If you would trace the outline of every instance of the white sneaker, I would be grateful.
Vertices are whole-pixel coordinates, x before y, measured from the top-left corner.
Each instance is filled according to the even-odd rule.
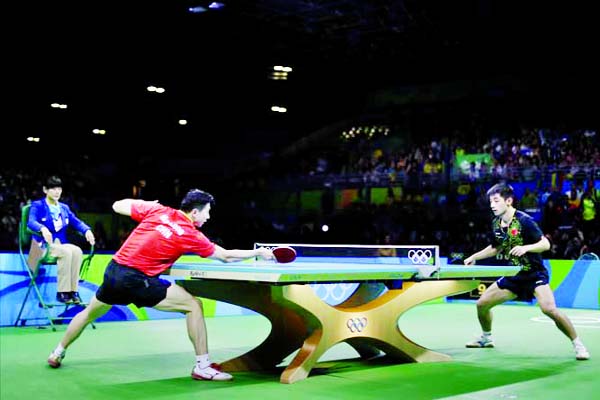
[[[233,379],[232,375],[227,373],[220,370],[220,366],[213,362],[210,366],[203,369],[201,369],[197,366],[192,370],[191,377],[196,380],[203,380],[224,381],[228,381]]]
[[[47,360],[47,362],[51,368],[59,368],[61,365],[63,359],[64,359],[66,353],[65,351],[61,352],[63,353],[57,354],[53,351],[54,352],[51,352]]]
[[[585,346],[581,345],[577,345],[575,346],[576,358],[578,360],[586,360],[590,359],[590,355]]]
[[[469,348],[492,348],[494,347],[494,343],[492,337],[490,336],[481,335],[480,337],[475,340],[471,342],[466,343],[466,347]]]

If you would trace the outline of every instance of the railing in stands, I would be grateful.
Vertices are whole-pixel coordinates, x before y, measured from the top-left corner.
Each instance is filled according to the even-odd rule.
[[[330,173],[288,177],[271,181],[272,187],[295,187],[301,189],[329,187],[371,187],[394,186],[400,185],[407,188],[442,187],[446,185],[471,182],[490,182],[505,179],[511,181],[529,182],[538,181],[545,186],[550,186],[554,177],[560,177],[564,180],[570,180],[577,179],[583,182],[590,179],[595,180],[600,180],[600,166],[588,165],[579,165],[575,166],[547,166],[537,169],[526,167],[507,167],[500,173],[479,171],[468,173],[455,169],[448,172],[433,174],[421,172],[412,173],[398,172],[391,173],[386,172],[349,173],[343,174]]]

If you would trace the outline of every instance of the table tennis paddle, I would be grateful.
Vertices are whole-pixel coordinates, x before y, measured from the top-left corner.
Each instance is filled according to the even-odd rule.
[[[285,246],[281,246],[273,249],[273,254],[278,263],[288,263],[294,261],[296,258],[296,251],[291,247]]]

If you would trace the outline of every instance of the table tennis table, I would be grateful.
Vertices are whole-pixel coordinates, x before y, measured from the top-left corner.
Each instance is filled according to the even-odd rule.
[[[442,266],[429,276],[423,278],[418,266],[354,262],[347,260],[303,260],[299,258],[291,264],[278,264],[271,262],[231,263],[175,263],[169,273],[176,278],[176,282],[193,295],[230,303],[253,310],[265,316],[271,322],[271,330],[267,338],[255,348],[221,364],[227,371],[263,371],[275,369],[287,356],[300,349],[280,376],[280,383],[293,383],[306,378],[321,356],[334,345],[345,342],[354,348],[362,358],[367,359],[384,353],[388,356],[401,362],[430,362],[450,360],[450,356],[427,349],[412,341],[403,334],[398,322],[403,313],[419,304],[438,298],[471,291],[479,285],[479,278],[511,276],[520,271],[518,266]],[[309,284],[316,283],[340,283],[345,282],[359,283],[353,293],[340,304],[330,305],[317,296]]]

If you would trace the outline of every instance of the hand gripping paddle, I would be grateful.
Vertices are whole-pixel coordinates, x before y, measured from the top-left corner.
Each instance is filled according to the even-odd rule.
[[[273,249],[273,254],[278,263],[288,263],[294,261],[296,258],[296,252],[292,247],[284,246],[280,246],[282,247],[277,247]]]

